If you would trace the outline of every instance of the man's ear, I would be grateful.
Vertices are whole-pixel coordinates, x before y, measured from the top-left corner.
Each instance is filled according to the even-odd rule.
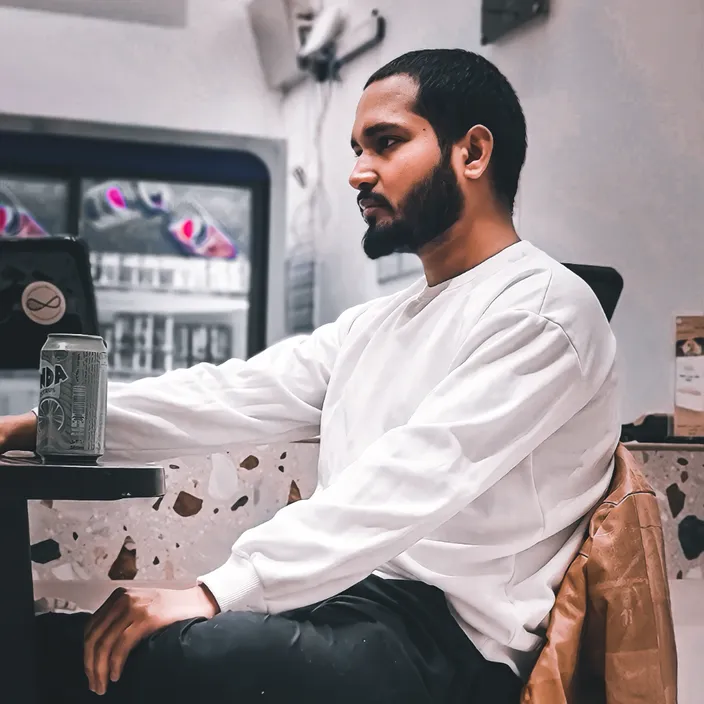
[[[465,177],[472,180],[477,180],[487,171],[493,150],[493,136],[489,129],[481,125],[474,125],[467,133],[460,143],[464,165],[463,172]]]

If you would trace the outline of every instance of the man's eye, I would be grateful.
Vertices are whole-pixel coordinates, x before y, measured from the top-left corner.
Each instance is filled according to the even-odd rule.
[[[400,141],[393,137],[381,137],[378,141],[378,151],[382,152],[398,143]]]

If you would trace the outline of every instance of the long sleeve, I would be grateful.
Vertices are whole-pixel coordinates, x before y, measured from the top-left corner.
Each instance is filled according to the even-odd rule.
[[[492,487],[588,403],[608,374],[611,361],[601,361],[587,348],[581,358],[561,326],[535,313],[520,310],[497,313],[481,321],[472,331],[471,342],[460,350],[447,376],[426,396],[406,423],[390,430],[373,443],[329,485],[309,498],[282,509],[269,521],[245,532],[233,547],[231,558],[222,566],[199,580],[207,585],[223,609],[280,612],[320,601],[344,590],[423,539]]]
[[[359,312],[358,306],[343,313],[337,321],[320,327],[309,336],[283,340],[248,360],[232,359],[221,365],[202,364],[125,384],[118,383],[109,385],[106,431],[106,460],[158,461],[174,457],[215,452],[233,444],[270,442],[301,439],[318,435],[322,406],[331,372],[344,335]]]

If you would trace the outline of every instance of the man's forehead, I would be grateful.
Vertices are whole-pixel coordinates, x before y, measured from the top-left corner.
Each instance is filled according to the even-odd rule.
[[[411,127],[413,122],[417,120],[422,120],[413,110],[417,93],[417,85],[413,79],[405,75],[395,75],[373,83],[365,89],[358,103],[353,131],[353,138],[361,136],[368,128],[380,123],[395,124],[402,126]]]
[[[367,87],[363,92],[359,104],[359,108],[363,105],[374,105],[378,103],[387,101],[410,107],[414,104],[417,94],[418,87],[416,81],[410,76],[403,74],[396,74],[374,82]]]

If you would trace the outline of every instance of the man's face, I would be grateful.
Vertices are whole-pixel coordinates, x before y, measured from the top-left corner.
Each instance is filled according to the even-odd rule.
[[[425,245],[442,236],[461,216],[465,200],[458,184],[457,176],[450,163],[450,150],[443,154],[432,126],[423,118],[413,112],[417,89],[415,81],[407,76],[399,74],[374,83],[365,90],[359,102],[352,134],[352,146],[358,159],[350,178],[350,184],[359,191],[358,201],[362,215],[368,226],[363,242],[364,251],[372,260],[396,252],[417,252]]]

